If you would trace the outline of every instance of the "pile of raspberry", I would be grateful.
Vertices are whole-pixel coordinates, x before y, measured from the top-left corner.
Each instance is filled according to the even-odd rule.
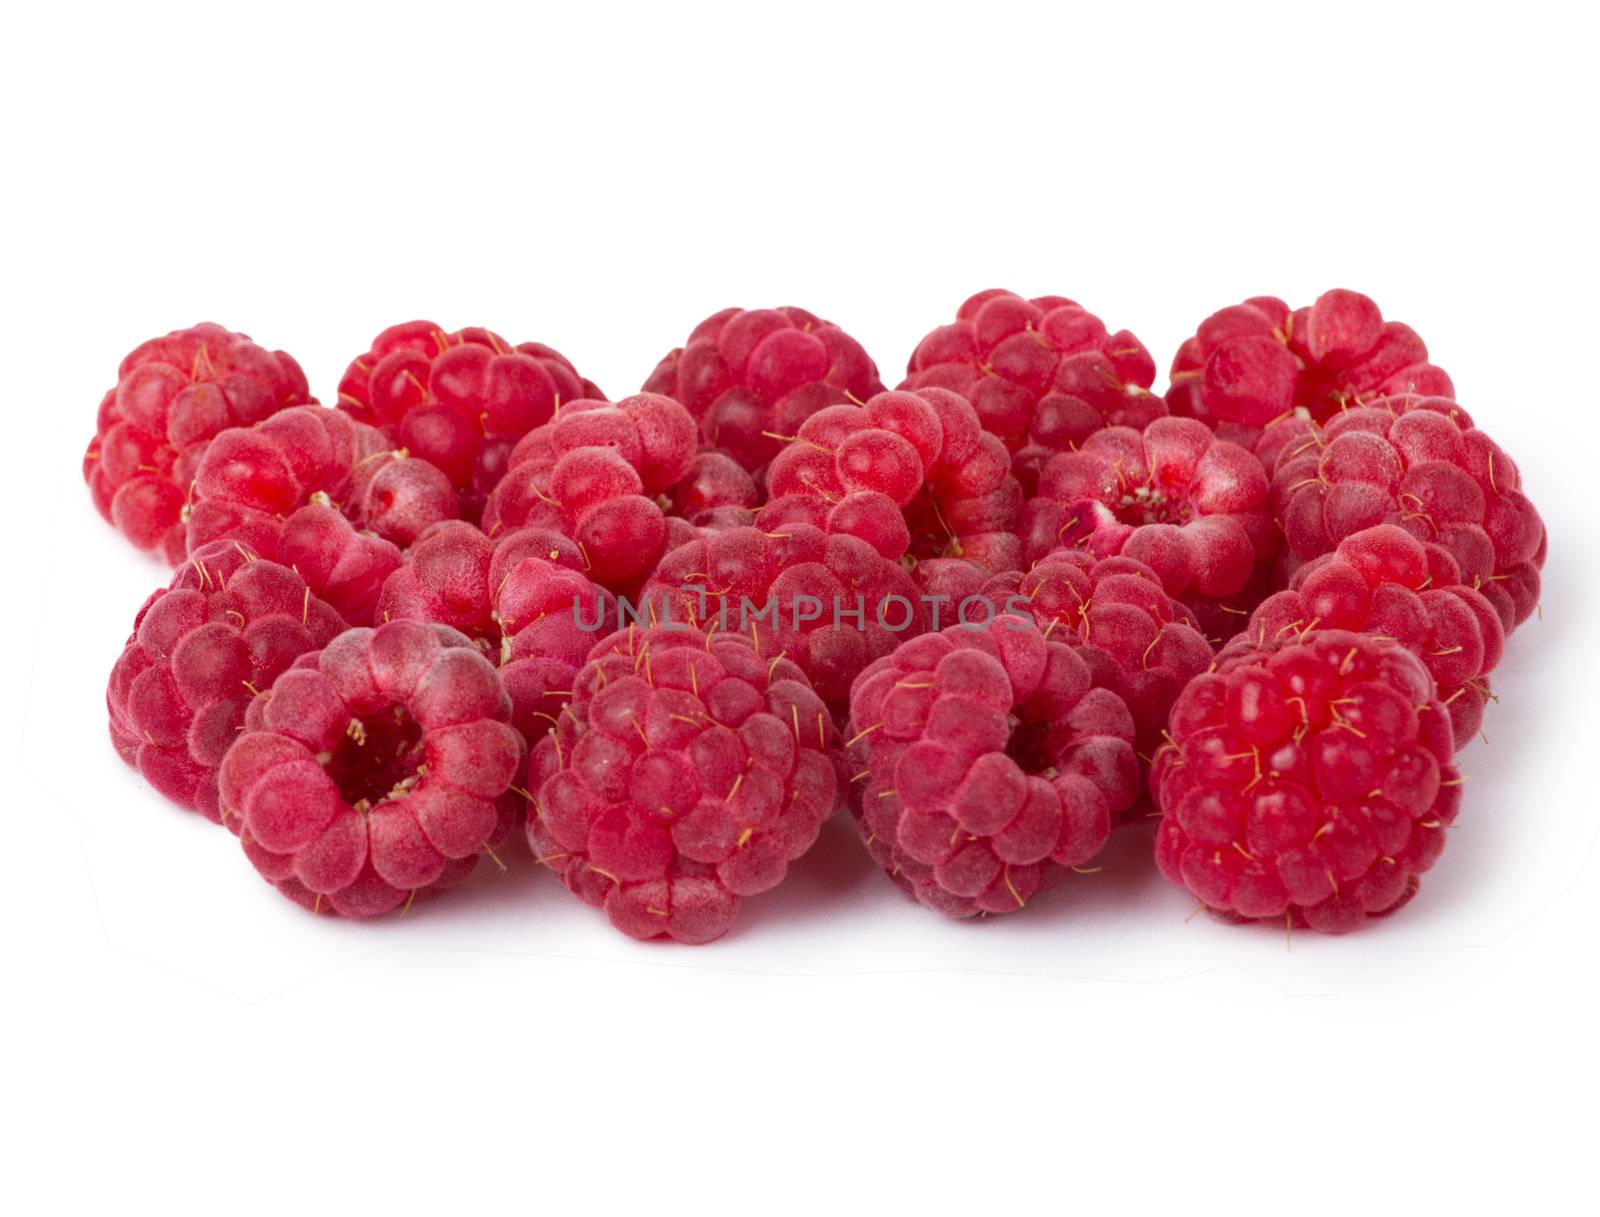
[[[389,326],[354,357],[323,407],[294,359],[210,322],[146,341],[127,355],[101,404],[82,470],[97,510],[131,542],[173,569],[139,609],[106,685],[112,746],[153,789],[223,827],[269,887],[318,916],[399,916],[463,883],[491,883],[523,854],[630,937],[699,944],[736,932],[842,812],[885,877],[920,905],[955,919],[1012,915],[1093,877],[1114,834],[1145,840],[1148,862],[1220,920],[1340,933],[1388,916],[1413,899],[1462,808],[1457,753],[1482,732],[1509,635],[1536,613],[1548,540],[1515,461],[1476,424],[1418,334],[1359,293],[1336,288],[1300,309],[1265,295],[1214,312],[1175,353],[1164,393],[1145,344],[1064,296],[980,291],[914,347],[901,386],[887,390],[862,342],[803,308],[727,308],[699,324],[634,393],[612,400],[551,345],[420,320]]]

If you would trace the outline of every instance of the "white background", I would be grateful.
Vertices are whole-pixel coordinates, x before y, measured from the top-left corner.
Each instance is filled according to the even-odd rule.
[[[1466,1199],[1550,1211],[1593,1198],[1597,1025],[1596,573],[1595,30],[1576,10],[1525,4],[1480,20],[1459,4],[1409,15],[1395,4],[1153,7],[760,5],[467,9],[439,4],[30,8],[7,17],[0,90],[4,113],[4,373],[3,822],[5,1199],[16,1213],[147,1198],[164,1209],[733,1212],[924,1209],[1007,1214],[1161,1202],[1168,1211],[1359,1211]],[[259,882],[229,835],[164,803],[118,762],[106,740],[102,685],[140,601],[166,577],[95,517],[77,466],[122,353],[149,335],[211,318],[296,354],[326,402],[346,361],[383,325],[417,316],[553,343],[612,394],[629,392],[700,317],[725,305],[802,304],[856,333],[893,384],[917,338],[986,286],[1069,295],[1146,340],[1161,365],[1209,311],[1255,293],[1306,303],[1331,285],[1362,289],[1422,332],[1468,408],[1516,459],[1551,531],[1543,611],[1507,647],[1458,829],[1416,902],[1393,921],[1338,940],[1212,924],[1153,872],[1141,828],[1118,837],[1104,870],[1007,919],[951,925],[901,899],[865,859],[844,821],[717,945],[688,949],[628,942],[514,850],[509,871],[374,925],[312,919]]]

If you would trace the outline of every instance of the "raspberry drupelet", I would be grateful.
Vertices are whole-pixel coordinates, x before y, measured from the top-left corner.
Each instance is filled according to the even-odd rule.
[[[1347,409],[1322,424],[1293,418],[1268,429],[1260,446],[1271,461],[1273,503],[1284,534],[1289,569],[1335,549],[1341,538],[1381,523],[1392,523],[1446,552],[1455,561],[1457,581],[1482,593],[1495,607],[1507,632],[1526,619],[1537,605],[1547,532],[1537,511],[1522,489],[1518,468],[1455,401],[1438,397],[1381,399],[1368,406]]]
[[[1361,293],[1336,288],[1321,295],[1313,305],[1292,311],[1282,300],[1259,296],[1213,314],[1179,349],[1172,364],[1167,402],[1174,415],[1198,418],[1234,441],[1249,444],[1268,423],[1298,409],[1318,423],[1347,407],[1381,397],[1402,394],[1453,396],[1449,375],[1429,362],[1426,345],[1412,329],[1398,322],[1385,322],[1376,303]]]
[[[1421,659],[1435,680],[1441,702],[1448,709],[1457,746],[1463,746],[1479,731],[1485,704],[1492,696],[1487,678],[1503,654],[1504,627],[1489,599],[1463,583],[1453,558],[1438,545],[1423,542],[1396,525],[1377,525],[1344,538],[1334,552],[1312,560],[1297,570],[1288,589],[1272,595],[1257,608],[1248,625],[1232,642],[1226,654],[1320,629],[1350,630],[1399,641]]]
[[[224,756],[218,782],[225,817],[259,872],[289,898],[315,911],[362,917],[380,914],[464,879],[493,844],[509,831],[525,800],[512,788],[525,758],[525,744],[510,724],[511,702],[493,667],[466,637],[444,626],[403,621],[343,632],[318,653],[299,659],[250,710],[246,728]]]
[[[1400,643],[1338,630],[1316,631],[1266,646],[1237,649],[1186,688],[1171,712],[1171,741],[1157,755],[1150,782],[1162,817],[1156,837],[1156,860],[1163,874],[1226,919],[1257,920],[1343,933],[1402,906],[1417,889],[1418,877],[1437,861],[1459,807],[1460,780],[1451,765],[1454,748],[1450,719],[1422,662]]]
[[[313,403],[301,367],[286,353],[268,350],[214,323],[205,323],[142,343],[120,362],[117,385],[106,394],[99,407],[96,431],[84,458],[83,472],[98,511],[139,548],[153,551],[170,563],[182,563],[186,554],[184,512],[197,466],[211,440],[224,429],[254,424],[289,406]]]
[[[1066,871],[1087,864],[1105,843],[1120,813],[1132,804],[1139,790],[1133,718],[1118,694],[1095,684],[1082,654],[1061,642],[1048,641],[1029,618],[1004,614],[979,630],[960,625],[912,639],[863,671],[851,693],[851,806],[873,859],[906,891],[929,908],[957,917],[1015,912]]]
[[[216,771],[245,719],[248,704],[300,656],[320,648],[346,627],[336,611],[316,597],[293,569],[254,557],[243,546],[224,541],[197,550],[175,573],[169,587],[153,594],[137,615],[133,631],[110,676],[106,694],[112,740],[119,754],[168,799],[220,822]]]
[[[642,387],[644,392],[665,394],[682,403],[697,420],[704,443],[729,455],[750,472],[760,472],[779,450],[784,436],[794,436],[805,419],[827,405],[862,401],[884,390],[876,367],[859,342],[838,327],[799,308],[755,309],[726,308],[696,325],[685,344],[665,355]]]
[[[838,801],[838,780],[832,755],[839,741],[823,705],[800,670],[787,659],[764,657],[747,637],[660,628],[623,630],[598,643],[576,682],[569,713],[532,750],[528,786],[536,794],[526,829],[534,852],[585,902],[604,908],[614,927],[636,938],[698,943],[717,938],[730,927],[742,898],[771,889],[813,842]]]
[[[556,529],[575,540],[586,559],[586,571],[595,582],[617,592],[638,588],[667,546],[668,530],[663,505],[680,482],[695,474],[695,422],[677,401],[657,394],[641,393],[614,403],[587,399],[564,405],[552,420],[528,433],[512,452],[506,474],[490,496],[483,513],[483,527],[490,537],[523,525]]]
[[[910,359],[902,389],[947,388],[970,399],[986,431],[1000,438],[1015,458],[1016,472],[1030,492],[1039,468],[1053,454],[1074,449],[1097,430],[1113,425],[1141,427],[1167,412],[1162,399],[1149,391],[1157,369],[1143,343],[1125,329],[1111,334],[1101,320],[1065,297],[1046,296],[1029,300],[1007,291],[992,289],[974,295],[961,305],[955,322],[932,331],[919,344]]]
[[[1015,531],[1022,504],[1021,487],[1011,474],[1009,456],[1001,440],[983,431],[971,403],[953,391],[934,388],[914,392],[892,391],[875,395],[864,404],[827,407],[806,419],[789,445],[776,456],[766,474],[770,500],[756,520],[770,532],[793,521],[860,536],[887,558],[897,559],[908,553],[917,560],[960,556],[991,572],[1013,568],[1020,562],[1020,545]]]
[[[512,345],[487,328],[473,327],[448,333],[430,321],[414,321],[387,328],[374,339],[370,350],[350,363],[339,386],[338,407],[356,420],[377,428],[394,448],[426,460],[444,472],[460,496],[462,518],[477,522],[485,500],[504,474],[512,447],[526,433],[549,420],[564,402],[605,397],[593,383],[581,377],[568,359],[546,345],[530,342]]]

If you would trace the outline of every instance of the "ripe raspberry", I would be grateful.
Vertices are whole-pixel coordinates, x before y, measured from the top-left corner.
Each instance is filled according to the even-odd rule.
[[[759,471],[777,454],[784,436],[793,436],[805,419],[824,406],[863,400],[883,390],[876,366],[859,343],[840,328],[799,308],[750,310],[724,309],[695,326],[684,346],[665,355],[645,383],[643,392],[665,394],[681,402],[698,422],[704,443],[726,452],[752,473]]]
[[[1501,619],[1489,601],[1473,588],[1461,584],[1454,560],[1440,546],[1424,543],[1396,525],[1378,525],[1344,538],[1334,552],[1312,560],[1297,571],[1289,588],[1264,600],[1226,654],[1321,629],[1340,629],[1397,640],[1419,658],[1435,680],[1441,702],[1449,710],[1455,741],[1461,747],[1478,732],[1490,690],[1486,677],[1499,661],[1505,640]]]
[[[1155,571],[1167,592],[1196,611],[1246,590],[1277,551],[1279,537],[1270,512],[1267,475],[1252,452],[1218,438],[1202,424],[1192,419],[1160,418],[1140,432],[1126,427],[1111,427],[1091,435],[1079,450],[1051,457],[1040,474],[1039,495],[1024,507],[1021,528],[1025,556],[1036,561],[1061,546],[1084,548],[1096,557],[1118,554],[1137,559]],[[1223,636],[1237,632],[1246,618],[1240,614]],[[1231,607],[1247,614],[1256,601]],[[1211,628],[1221,623],[1208,619],[1201,626]]]
[[[411,543],[429,524],[458,515],[456,494],[443,473],[429,463],[389,449],[387,442],[376,429],[351,421],[344,413],[317,407],[300,407],[281,411],[253,427],[231,429],[216,436],[196,470],[188,522],[188,545],[192,549],[218,539],[236,538],[257,552],[275,552],[287,516],[311,502],[336,507],[355,524],[403,547]]]
[[[661,502],[693,470],[696,453],[694,421],[682,407],[670,398],[645,392],[614,403],[586,400],[565,404],[555,419],[527,434],[512,452],[507,473],[490,497],[483,513],[483,527],[491,537],[517,527],[533,526],[558,530],[576,540],[587,561],[586,572],[595,582],[618,592],[634,588],[648,575],[667,545],[667,526]]]
[[[503,475],[513,446],[526,433],[549,420],[562,403],[605,396],[593,383],[580,377],[571,363],[557,351],[536,342],[512,346],[488,329],[470,328],[448,333],[429,321],[414,321],[390,327],[375,337],[370,351],[351,362],[339,386],[339,408],[358,421],[379,429],[393,448],[405,450],[442,470],[460,495],[462,517],[477,522],[486,498]]]
[[[1449,717],[1422,662],[1398,643],[1332,629],[1260,648],[1241,649],[1188,686],[1172,711],[1171,743],[1157,755],[1151,782],[1162,815],[1155,854],[1162,873],[1229,918],[1286,922],[1329,932],[1345,932],[1402,905],[1417,889],[1417,877],[1437,860],[1459,805],[1459,780],[1450,762],[1454,749]]]
[[[1028,613],[1043,631],[1046,639],[1074,647],[1088,666],[1094,683],[1118,693],[1133,714],[1138,750],[1148,757],[1159,744],[1172,704],[1191,678],[1210,667],[1214,653],[1187,608],[1168,597],[1153,569],[1127,556],[1096,558],[1081,550],[1057,549],[1025,572],[1012,571],[992,577],[980,593],[1007,612]]]
[[[1015,530],[1021,507],[1021,488],[1010,472],[1010,459],[1001,440],[982,431],[976,412],[960,394],[937,388],[913,392],[884,392],[860,406],[828,406],[802,422],[795,439],[775,457],[766,475],[771,500],[757,521],[770,532],[794,520],[860,536],[887,558],[898,559],[909,551],[915,559],[961,557],[993,572],[1017,566],[1021,549]]]
[[[1321,295],[1312,306],[1291,312],[1285,303],[1273,297],[1256,297],[1213,314],[1179,349],[1172,366],[1167,402],[1173,414],[1201,419],[1237,442],[1247,443],[1268,423],[1294,409],[1303,409],[1319,423],[1341,410],[1379,397],[1403,394],[1454,396],[1449,376],[1429,362],[1426,346],[1415,332],[1399,322],[1385,322],[1375,302],[1362,294],[1337,288]]]
[[[377,607],[378,621],[416,620],[446,625],[468,637],[498,670],[513,703],[513,724],[530,744],[544,733],[559,713],[588,652],[616,616],[612,599],[583,574],[583,558],[574,542],[554,531],[534,528],[515,530],[492,540],[474,526],[461,521],[445,521],[430,527],[407,553],[405,565],[385,582]]]
[[[773,888],[817,837],[821,824],[836,808],[838,782],[830,752],[838,742],[826,711],[799,668],[784,658],[765,659],[748,638],[663,629],[621,631],[598,643],[577,680],[570,713],[533,748],[528,787],[537,793],[526,831],[535,853],[585,902],[604,908],[615,927],[638,939],[661,937],[692,943],[710,941],[727,930],[742,898]]]
[[[1268,429],[1262,445],[1278,449],[1272,470],[1273,499],[1286,541],[1291,567],[1334,549],[1341,538],[1380,523],[1392,523],[1446,551],[1455,561],[1460,582],[1481,592],[1496,608],[1507,632],[1527,618],[1537,604],[1546,540],[1544,524],[1523,491],[1517,467],[1456,402],[1444,398],[1393,398],[1342,412],[1322,425],[1294,418]]]
[[[508,830],[523,802],[511,788],[523,763],[526,746],[510,724],[511,702],[492,666],[465,637],[446,627],[405,621],[346,631],[278,678],[222,761],[219,786],[225,816],[260,873],[298,904],[359,917],[390,911],[421,892],[449,887],[469,874],[481,853]]]
[[[245,719],[247,705],[299,656],[325,645],[346,626],[333,609],[315,597],[295,572],[274,562],[258,560],[240,545],[225,541],[198,549],[175,573],[169,587],[153,594],[138,612],[133,631],[111,673],[106,693],[112,740],[119,754],[168,799],[220,822],[216,771]]]
[[[803,670],[818,694],[831,708],[844,708],[852,680],[868,663],[924,629],[925,613],[915,585],[900,565],[883,558],[865,542],[849,534],[827,534],[814,526],[796,523],[772,535],[753,527],[736,527],[696,539],[665,554],[643,593],[644,607],[654,624],[686,625],[750,636],[762,657],[784,656]]]
[[[993,288],[970,297],[958,310],[957,320],[928,334],[913,352],[902,389],[948,388],[970,399],[986,431],[999,437],[1016,457],[1017,472],[1029,491],[1038,469],[1049,456],[1072,449],[1104,426],[1142,427],[1166,413],[1166,406],[1148,390],[1155,377],[1155,363],[1140,341],[1125,329],[1112,335],[1098,318],[1065,297],[1025,298]]]
[[[852,762],[862,773],[852,788],[852,806],[873,859],[922,904],[953,916],[1013,912],[1070,867],[1082,867],[1104,845],[1119,813],[1132,804],[1139,788],[1132,716],[1121,699],[1109,689],[1093,687],[1089,665],[1075,649],[1045,639],[1031,620],[1006,614],[979,630],[958,625],[910,640],[863,671],[851,694]]]
[[[96,434],[85,455],[82,469],[98,511],[139,548],[155,551],[172,564],[182,563],[186,552],[182,515],[196,469],[211,439],[226,428],[255,424],[287,406],[313,403],[301,367],[286,353],[267,351],[242,336],[210,322],[141,343],[121,361],[117,384],[100,403]]]

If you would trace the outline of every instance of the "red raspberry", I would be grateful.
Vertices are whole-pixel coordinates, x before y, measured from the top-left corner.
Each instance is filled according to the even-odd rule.
[[[1247,443],[1264,425],[1298,408],[1320,423],[1344,408],[1380,397],[1404,394],[1453,396],[1449,375],[1428,362],[1427,348],[1417,334],[1402,323],[1384,321],[1376,303],[1362,294],[1337,288],[1320,296],[1312,306],[1291,312],[1283,300],[1259,296],[1212,314],[1180,348],[1172,365],[1167,402],[1173,414],[1197,418],[1222,429],[1227,438]]]
[[[530,744],[544,734],[561,710],[579,668],[615,610],[612,599],[583,574],[583,558],[575,543],[557,532],[534,528],[515,530],[492,540],[477,528],[462,521],[448,521],[432,526],[407,553],[405,565],[385,582],[377,609],[378,621],[417,620],[447,625],[468,637],[497,668],[513,703],[513,724]]]
[[[1505,638],[1501,619],[1486,597],[1460,582],[1454,559],[1436,544],[1425,544],[1397,525],[1378,525],[1344,538],[1335,552],[1312,560],[1297,571],[1289,589],[1265,599],[1226,653],[1265,646],[1267,641],[1299,636],[1314,629],[1337,629],[1371,634],[1400,642],[1420,658],[1434,679],[1443,705],[1448,708],[1457,745],[1464,745],[1480,728],[1484,705],[1490,694],[1487,676],[1500,659]]]
[[[1068,868],[1083,866],[1103,847],[1120,812],[1132,804],[1139,787],[1132,715],[1110,689],[1093,687],[1089,665],[1075,649],[1045,639],[1031,620],[1006,614],[980,630],[958,625],[910,640],[862,672],[851,692],[852,757],[862,771],[852,788],[852,807],[874,860],[922,904],[953,916],[1013,912]]]
[[[117,384],[100,403],[96,434],[84,456],[83,471],[98,511],[140,548],[156,551],[173,565],[184,561],[185,541],[182,514],[196,469],[211,439],[226,428],[251,425],[290,405],[313,403],[301,367],[287,354],[265,350],[241,335],[210,322],[141,343],[120,362]]]
[[[614,403],[585,400],[564,405],[555,419],[527,434],[512,452],[507,473],[490,497],[483,513],[483,527],[492,537],[512,528],[535,526],[558,530],[575,539],[587,560],[586,571],[594,581],[617,592],[636,587],[647,576],[666,547],[668,526],[658,496],[665,496],[693,471],[696,453],[694,421],[684,408],[670,398],[645,392]]]
[[[1028,613],[1041,628],[1046,639],[1074,647],[1087,664],[1095,684],[1111,689],[1123,699],[1135,719],[1137,748],[1147,757],[1158,747],[1172,704],[1191,678],[1210,667],[1213,657],[1212,647],[1197,627],[1192,612],[1166,594],[1156,573],[1143,563],[1124,556],[1098,559],[1081,550],[1059,549],[1024,572],[1013,571],[992,577],[980,593],[1006,612]]]
[[[957,321],[928,333],[913,353],[902,389],[949,388],[968,397],[987,431],[999,437],[1017,458],[1017,471],[1029,489],[1038,469],[1049,456],[1076,447],[1096,431],[1111,425],[1141,427],[1166,413],[1166,406],[1148,390],[1155,377],[1155,363],[1141,342],[1126,329],[1112,335],[1098,318],[1065,297],[1025,298],[993,288],[970,297],[958,310]]]
[[[373,428],[353,422],[343,413],[318,407],[300,407],[282,411],[252,427],[226,430],[213,441],[196,470],[188,522],[188,543],[191,549],[218,539],[238,539],[257,552],[275,553],[286,517],[309,502],[336,507],[355,524],[401,546],[409,545],[429,524],[458,515],[457,496],[442,472],[427,462],[390,451],[386,440]]]
[[[924,629],[925,613],[914,582],[898,564],[883,558],[865,542],[849,534],[827,534],[812,525],[796,523],[772,535],[752,527],[737,527],[692,540],[664,556],[642,595],[653,623],[683,625],[750,636],[761,656],[785,656],[802,670],[829,707],[844,708],[852,680],[868,663]]]
[[[374,339],[371,350],[351,363],[339,385],[339,408],[358,421],[380,429],[390,446],[426,460],[444,472],[460,495],[462,517],[476,522],[488,495],[503,475],[513,446],[526,433],[549,420],[563,403],[605,396],[593,383],[580,377],[570,361],[549,346],[528,342],[513,347],[490,330],[475,327],[448,333],[429,321],[414,321],[388,328]]]
[[[1110,427],[1091,436],[1078,451],[1052,456],[1040,474],[1039,495],[1024,508],[1021,530],[1026,557],[1036,561],[1061,546],[1082,548],[1099,557],[1120,554],[1140,560],[1156,572],[1167,592],[1197,610],[1207,602],[1220,602],[1247,589],[1260,568],[1274,557],[1280,540],[1271,515],[1268,480],[1259,460],[1248,450],[1220,439],[1202,424],[1192,419],[1160,418],[1140,432],[1126,427]],[[1226,632],[1229,636],[1245,623],[1241,615]]]
[[[1446,551],[1456,564],[1459,582],[1480,591],[1496,607],[1508,632],[1527,617],[1537,604],[1546,540],[1545,526],[1524,492],[1516,465],[1455,402],[1442,398],[1395,398],[1344,411],[1321,426],[1294,418],[1268,430],[1262,444],[1279,450],[1272,467],[1273,498],[1286,541],[1291,567],[1334,549],[1341,538],[1380,523],[1392,523]]]
[[[287,516],[276,535],[276,547],[263,555],[292,568],[303,577],[314,594],[330,603],[350,625],[372,625],[375,606],[384,581],[402,564],[401,550],[393,543],[370,533],[358,532],[338,510],[315,501]],[[272,533],[268,529],[257,539],[271,545]]]
[[[1162,873],[1229,918],[1283,922],[1341,933],[1401,906],[1416,890],[1418,876],[1436,862],[1459,806],[1459,780],[1450,763],[1454,749],[1449,717],[1422,662],[1398,643],[1334,629],[1232,654],[1218,668],[1191,681],[1172,711],[1170,744],[1157,755],[1151,785],[1162,814],[1155,855]]]
[[[1000,440],[982,431],[976,412],[961,395],[942,389],[884,392],[860,406],[828,406],[803,422],[794,440],[774,458],[766,477],[771,500],[757,521],[770,532],[794,520],[860,536],[887,558],[898,559],[909,551],[916,558],[963,557],[992,572],[1012,568],[1020,562],[1020,544],[1014,532],[1021,507],[1021,488],[1011,473],[1009,456]]]
[[[748,638],[663,628],[621,631],[598,643],[577,680],[570,713],[533,748],[528,786],[537,793],[526,831],[535,853],[585,902],[604,908],[614,926],[635,938],[669,937],[679,942],[707,942],[728,930],[742,898],[768,890],[783,880],[789,863],[807,851],[838,801],[838,780],[830,753],[838,743],[827,713],[801,671],[783,657],[765,658]]]
[[[835,325],[796,307],[750,310],[724,309],[695,326],[685,345],[665,355],[645,383],[644,392],[665,394],[681,402],[698,422],[705,443],[726,452],[752,473],[760,470],[777,454],[784,436],[793,436],[807,417],[827,405],[863,400],[883,390],[876,366],[859,343]]]
[[[169,587],[153,594],[138,613],[133,631],[111,673],[106,693],[112,740],[119,754],[167,798],[220,823],[216,770],[245,720],[247,705],[299,656],[323,646],[346,626],[335,611],[316,597],[294,571],[274,562],[258,560],[240,545],[225,541],[199,549],[175,573]]]
[[[278,678],[222,761],[220,791],[225,814],[260,873],[294,901],[314,910],[369,917],[408,903],[418,893],[452,886],[472,871],[479,855],[508,830],[523,804],[512,788],[526,754],[522,739],[509,724],[511,702],[492,666],[465,637],[446,627],[406,621],[346,631]]]

